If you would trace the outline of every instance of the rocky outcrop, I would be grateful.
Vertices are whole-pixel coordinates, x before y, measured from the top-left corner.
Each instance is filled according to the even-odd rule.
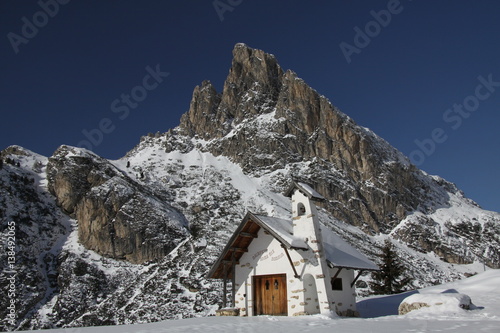
[[[87,248],[95,251],[107,257],[126,260],[133,263],[141,263],[162,258],[167,254],[183,239],[189,235],[184,217],[167,203],[167,198],[159,197],[120,172],[107,161],[89,152],[75,148],[61,146],[50,159],[47,167],[48,187],[57,199],[58,203],[64,211],[77,219],[79,241]]]
[[[281,81],[284,73],[273,55],[268,54],[261,50],[252,49],[240,43],[234,47],[232,65],[224,85],[222,94],[218,94],[215,89],[209,81],[205,81],[194,89],[189,111],[181,118],[180,129],[182,133],[207,139],[219,138],[224,136],[231,130],[232,126],[244,120],[266,112],[276,104],[281,88]]]
[[[469,310],[475,307],[468,295],[462,294],[453,289],[439,294],[413,294],[404,299],[400,304],[398,308],[398,315],[404,315],[413,311],[425,308],[429,308],[429,311],[438,312],[442,314],[444,312],[455,312],[461,310]]]
[[[213,85],[208,81],[203,81],[201,86],[196,86],[194,89],[189,111],[182,116],[181,121],[183,125],[184,133],[190,136],[200,133],[201,137],[208,138],[218,134],[213,132],[205,132],[206,129],[213,129],[213,124],[226,121],[225,119],[217,120],[217,108],[220,103],[220,94],[217,93]]]
[[[207,82],[195,88],[189,111],[182,117],[179,132],[211,141],[206,148],[216,155],[228,156],[250,173],[256,174],[288,167],[298,161],[315,161],[312,179],[307,179],[334,204],[329,209],[337,217],[372,232],[386,232],[424,201],[416,194],[421,189],[429,188],[427,181],[407,159],[387,143],[368,130],[357,126],[354,121],[334,107],[325,97],[320,95],[290,70],[284,72],[278,64],[275,57],[260,50],[252,49],[243,44],[237,44],[233,51],[233,61],[221,95]],[[336,173],[335,179],[328,179],[332,173]],[[294,175],[301,178],[308,175]]]

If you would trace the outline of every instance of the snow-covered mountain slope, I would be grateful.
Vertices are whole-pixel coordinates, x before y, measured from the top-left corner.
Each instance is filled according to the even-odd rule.
[[[194,148],[220,156],[225,156],[242,167],[245,173],[259,178],[279,170],[286,170],[285,175],[303,180],[311,185],[329,200],[324,207],[333,216],[372,234],[390,234],[415,249],[425,252],[433,252],[450,263],[473,263],[476,258],[497,268],[500,263],[498,240],[498,213],[486,212],[464,196],[456,186],[439,177],[429,175],[418,169],[400,152],[370,130],[359,126],[291,71],[282,71],[274,56],[238,43],[234,48],[232,66],[220,95],[208,81],[195,88],[189,111],[182,117],[180,126],[166,133],[164,146],[167,151],[189,151]],[[464,251],[463,242],[473,245],[478,241],[482,245]]]
[[[500,270],[491,270],[473,277],[452,283],[428,288],[417,291],[423,293],[439,293],[452,289],[470,296],[476,306],[475,310],[465,310],[458,308],[449,308],[440,310],[438,314],[425,311],[415,311],[401,316],[397,316],[397,306],[407,295],[380,296],[359,301],[358,308],[365,314],[364,318],[331,319],[320,315],[296,317],[272,317],[268,316],[250,317],[210,317],[158,322],[150,324],[104,327],[80,328],[78,332],[112,333],[119,332],[129,333],[139,332],[143,333],[156,332],[255,332],[262,331],[285,332],[330,332],[334,331],[343,332],[441,332],[445,331],[460,332],[480,331],[485,332],[497,332],[500,325]],[[47,333],[68,332],[64,330],[48,330]],[[27,333],[36,333],[31,331]]]
[[[19,319],[35,315],[42,305],[50,300],[58,291],[57,277],[58,263],[58,257],[66,237],[71,231],[72,225],[68,217],[63,214],[57,207],[54,199],[46,190],[47,181],[45,174],[47,158],[17,146],[12,146],[2,152],[4,163],[0,171],[0,198],[1,236],[2,251],[0,255],[0,264],[2,269],[0,277],[0,285],[3,290],[12,290],[8,285],[14,281],[16,287],[13,297],[2,297],[0,309],[0,314],[4,319],[9,311],[7,307],[11,298],[18,302],[17,315]],[[14,255],[8,255],[7,246],[9,240],[13,242],[15,247]]]
[[[179,126],[165,133],[143,137],[137,146],[119,160],[109,161],[84,149],[62,146],[48,159],[15,145],[2,151],[0,212],[2,240],[6,240],[9,222],[16,222],[18,269],[18,319],[14,326],[23,329],[139,323],[211,315],[221,302],[221,282],[205,279],[206,273],[247,211],[284,218],[290,218],[291,202],[283,194],[293,179],[311,184],[327,200],[319,206],[320,222],[373,260],[385,238],[393,241],[415,287],[422,287],[463,278],[467,274],[483,271],[485,266],[500,267],[500,214],[483,210],[452,184],[438,177],[428,175],[409,163],[408,159],[371,131],[359,126],[290,71],[283,71],[273,56],[238,43],[233,52],[233,63],[221,95],[207,80],[195,88],[189,110],[182,118]],[[357,283],[358,294],[367,295],[370,275],[363,275]],[[5,254],[2,260],[1,287],[8,286]],[[6,309],[8,299],[1,299],[0,309]]]

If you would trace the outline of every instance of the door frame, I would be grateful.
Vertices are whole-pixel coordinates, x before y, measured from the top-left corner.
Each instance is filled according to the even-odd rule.
[[[280,274],[252,275],[253,297],[253,315],[273,315],[288,316],[288,305],[287,282],[287,273],[278,273]],[[282,291],[281,307],[286,311],[280,314],[272,314],[258,313],[258,308],[262,301],[260,294],[258,289],[263,287],[264,284],[262,284],[258,287],[257,281],[260,279],[267,279],[265,278],[280,279],[281,283],[284,288],[284,291]]]

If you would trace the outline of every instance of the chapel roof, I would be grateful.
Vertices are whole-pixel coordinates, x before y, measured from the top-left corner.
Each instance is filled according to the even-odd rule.
[[[292,181],[292,184],[284,194],[285,196],[290,197],[291,197],[295,190],[297,189],[309,198],[309,199],[319,201],[325,200],[325,198],[311,187],[311,186],[307,184],[302,182]]]
[[[279,241],[282,245],[288,249],[299,250],[307,250],[309,247],[306,241],[292,234],[292,222],[284,219],[262,215],[255,214],[248,212],[230,239],[219,257],[207,275],[210,278],[228,278],[232,277],[232,266],[238,264],[240,259],[244,253],[248,251],[249,246],[260,230],[262,228]],[[327,260],[332,267],[345,268],[361,270],[378,270],[377,265],[350,245],[339,236],[329,229],[323,228],[322,232],[323,246]]]

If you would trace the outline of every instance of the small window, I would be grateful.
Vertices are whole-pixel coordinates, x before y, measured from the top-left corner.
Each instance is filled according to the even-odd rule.
[[[269,290],[270,284],[269,280],[266,280],[265,284],[266,290]]]
[[[305,215],[306,211],[304,204],[300,203],[298,203],[297,208],[297,212],[298,216],[300,216]]]
[[[333,279],[333,277],[331,281],[332,289],[333,290],[341,291],[343,290],[342,285],[342,278],[337,278]]]

